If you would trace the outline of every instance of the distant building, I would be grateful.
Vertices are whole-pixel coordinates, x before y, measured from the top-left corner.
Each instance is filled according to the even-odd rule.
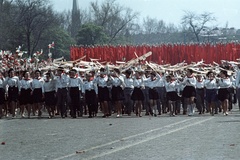
[[[72,18],[71,31],[71,35],[75,40],[77,35],[79,28],[80,30],[80,11],[78,5],[77,0],[73,0],[72,14]]]

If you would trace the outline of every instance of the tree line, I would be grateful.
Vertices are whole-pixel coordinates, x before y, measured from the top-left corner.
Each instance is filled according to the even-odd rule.
[[[69,46],[74,43],[74,39],[68,34],[64,27],[64,16],[62,13],[58,13],[54,11],[52,6],[48,0],[0,0],[0,49],[5,50],[11,50],[14,54],[17,46],[21,46],[21,49],[27,52],[27,54],[22,56],[33,56],[34,53],[43,49],[45,53],[48,53],[48,44],[54,41],[58,47],[53,51],[58,55],[53,55],[56,57],[63,56],[67,56],[69,53]],[[47,57],[47,54],[43,55]]]
[[[0,49],[7,50],[11,49],[13,53],[18,45],[28,53],[24,56],[32,56],[36,51],[44,50],[44,56],[47,57],[48,48],[48,44],[54,41],[56,45],[55,49],[51,51],[53,58],[63,56],[68,59],[69,57],[69,47],[72,45],[106,45],[133,44],[133,45],[146,44],[174,43],[205,42],[234,41],[240,40],[240,30],[233,28],[229,28],[227,22],[225,27],[221,28],[216,25],[212,25],[217,21],[213,13],[206,12],[199,14],[188,11],[183,12],[182,23],[176,26],[172,23],[168,24],[162,20],[155,19],[148,16],[143,19],[140,24],[140,13],[133,11],[131,8],[125,7],[114,0],[106,0],[101,3],[97,1],[90,2],[90,9],[80,9],[76,8],[71,11],[56,12],[53,8],[53,4],[48,0],[0,0]]]

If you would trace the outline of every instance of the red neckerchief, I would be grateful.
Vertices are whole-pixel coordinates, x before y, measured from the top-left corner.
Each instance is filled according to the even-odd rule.
[[[198,80],[198,82],[203,82],[202,78],[201,80]]]
[[[90,81],[93,81],[94,77],[90,77]]]
[[[156,77],[155,77],[150,80],[154,81],[156,80]]]
[[[101,78],[105,78],[106,77],[105,73],[104,75],[100,75]]]
[[[193,78],[195,76],[191,75],[189,76],[186,77],[188,78]]]
[[[75,79],[77,78],[76,74],[74,77],[70,77],[70,78]]]
[[[24,79],[25,81],[32,80],[30,78],[26,79]]]
[[[59,75],[60,79],[64,74],[65,73],[62,73]]]

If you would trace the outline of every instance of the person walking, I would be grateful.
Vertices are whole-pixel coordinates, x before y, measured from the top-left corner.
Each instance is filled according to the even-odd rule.
[[[57,95],[57,107],[60,113],[62,118],[65,118],[67,114],[67,108],[66,110],[67,100],[67,95],[68,91],[67,89],[69,82],[69,76],[65,73],[64,72],[64,68],[62,67],[58,67],[57,71],[57,75],[53,77],[56,82],[56,86],[57,92],[56,97]]]
[[[76,117],[77,111],[81,110],[80,109],[80,93],[83,83],[79,76],[77,76],[78,74],[77,75],[77,70],[73,69],[71,70],[70,70],[69,74],[70,78],[69,79],[69,83],[68,88],[69,86],[69,92],[71,103],[70,102],[71,106],[71,116],[72,118],[76,118],[77,116]]]
[[[228,115],[229,99],[230,94],[228,89],[230,89],[228,88],[232,86],[230,85],[232,85],[229,77],[226,70],[222,70],[220,73],[220,78],[217,84],[220,88],[218,92],[218,99],[220,100],[223,111],[223,114],[227,116]]]
[[[194,115],[195,109],[195,103],[194,101],[196,97],[196,88],[195,90],[196,83],[196,79],[194,75],[193,74],[193,70],[191,69],[187,69],[187,72],[185,77],[182,83],[186,85],[183,90],[183,96],[186,100],[186,104],[188,109],[188,115],[190,116]]]
[[[25,117],[24,113],[24,109],[26,108],[28,113],[28,118],[30,118],[30,116],[32,109],[32,94],[31,96],[32,90],[32,80],[30,76],[30,74],[28,71],[24,71],[26,72],[23,72],[23,78],[24,79],[20,80],[19,91],[20,94],[19,95],[20,113],[23,119]]]
[[[91,73],[87,73],[89,74],[86,74],[86,81],[83,82],[82,91],[83,95],[85,99],[86,104],[88,108],[89,115],[88,118],[93,118],[96,113],[97,107],[98,109],[97,102],[98,88],[96,84],[93,80],[92,77]]]
[[[52,71],[48,71],[45,75],[45,77],[43,85],[43,92],[45,105],[47,109],[49,116],[50,119],[54,117],[55,115],[56,96],[56,84],[54,79],[53,81]]]
[[[16,76],[15,73],[14,69],[10,68],[12,69],[9,69],[8,74],[8,78],[7,76],[5,81],[6,81],[7,92],[7,96],[10,112],[11,110],[12,118],[14,118],[16,117],[16,115],[17,102],[19,99],[19,85],[20,85],[19,81],[19,77]]]

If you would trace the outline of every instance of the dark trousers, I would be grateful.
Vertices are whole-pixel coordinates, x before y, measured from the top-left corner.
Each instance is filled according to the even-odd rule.
[[[125,108],[124,109],[125,113],[130,114],[131,114],[133,107],[133,102],[131,98],[133,90],[132,88],[125,88],[124,91],[124,102]]]
[[[94,90],[89,90],[91,91],[86,91],[85,96],[85,100],[88,107],[89,115],[90,116],[94,115],[92,114],[95,113],[96,115],[97,111],[97,105],[96,105],[97,103],[96,94]]]
[[[146,113],[147,113],[151,112],[152,114],[152,111],[150,107],[149,96],[149,87],[145,87],[144,91],[143,89],[144,98],[143,109],[146,109]]]
[[[80,90],[80,105],[78,109],[80,109],[77,111],[81,114],[79,115],[83,115],[83,110],[86,111],[86,108],[85,99],[82,92]]]
[[[236,95],[238,103],[239,111],[240,109],[240,88],[237,88],[236,91],[237,91]]]
[[[159,99],[157,101],[157,108],[159,113],[163,112],[161,111],[165,112],[166,110],[166,104],[167,106],[166,102],[167,104],[166,97],[166,91],[165,87],[156,87],[159,97]]]
[[[68,92],[66,88],[58,88],[57,93],[57,106],[60,112],[62,117],[65,116],[66,112],[67,95],[67,91]]]
[[[72,117],[76,117],[76,111],[79,110],[80,102],[80,92],[78,87],[72,87],[69,89],[69,93],[71,102],[71,115]]]
[[[233,106],[233,104],[237,103],[236,102],[235,97],[236,99],[235,89],[232,87],[230,87],[229,90],[229,109],[228,107],[229,111],[232,110]]]
[[[196,106],[199,112],[201,113],[205,111],[204,100],[204,89],[196,89]]]

